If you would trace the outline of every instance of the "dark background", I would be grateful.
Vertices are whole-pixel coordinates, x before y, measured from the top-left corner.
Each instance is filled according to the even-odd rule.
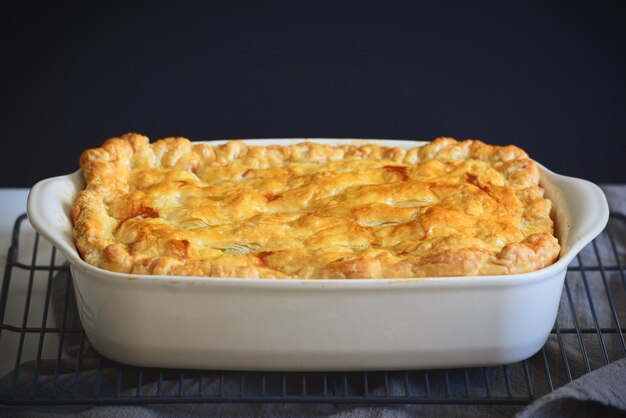
[[[625,182],[626,136],[626,7],[623,1],[545,3],[499,2],[251,2],[72,3],[15,3],[1,12],[0,138],[2,142],[0,187],[28,187],[40,179],[75,171],[81,150],[100,145],[106,138],[133,130],[155,139],[167,136],[186,136],[193,140],[266,137],[328,137],[430,139],[441,135],[482,139],[490,143],[519,145],[539,161],[558,172],[601,182]]]

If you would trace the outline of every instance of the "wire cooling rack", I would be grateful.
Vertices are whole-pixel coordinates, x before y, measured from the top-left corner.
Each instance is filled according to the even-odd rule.
[[[568,268],[557,320],[546,345],[530,359],[506,366],[460,369],[371,372],[275,373],[164,369],[133,367],[120,364],[99,355],[90,345],[79,322],[69,270],[62,256],[48,243],[33,231],[24,215],[16,220],[0,293],[0,377],[0,403],[5,405],[36,404],[131,404],[228,402],[232,403],[437,404],[485,404],[518,405],[526,404],[595,369],[626,356],[625,331],[621,324],[626,322],[626,280],[624,274],[626,239],[626,216],[612,213],[608,228],[584,250]]]

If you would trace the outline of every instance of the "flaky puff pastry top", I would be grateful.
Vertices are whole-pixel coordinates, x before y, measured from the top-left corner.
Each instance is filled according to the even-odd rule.
[[[557,259],[560,249],[550,216],[551,202],[542,196],[538,168],[523,150],[514,146],[491,146],[477,140],[457,141],[451,138],[439,138],[423,146],[407,150],[371,144],[349,144],[333,146],[307,142],[286,146],[253,146],[236,140],[215,147],[209,143],[195,144],[184,138],[169,138],[150,143],[147,137],[133,133],[107,140],[101,147],[84,151],[80,161],[86,183],[71,211],[76,245],[85,262],[111,271],[142,274],[253,278],[339,279],[344,278],[399,278],[507,274],[527,272],[546,267]]]

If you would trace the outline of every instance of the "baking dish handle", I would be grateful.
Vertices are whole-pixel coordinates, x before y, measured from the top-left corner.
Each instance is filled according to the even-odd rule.
[[[566,225],[555,225],[559,229],[563,250],[562,255],[568,263],[588,244],[601,233],[608,223],[609,215],[609,209],[606,197],[600,187],[586,180],[560,175],[546,169],[548,184],[544,184],[546,196],[553,201],[555,210],[562,213],[557,214],[557,219],[566,220]]]
[[[36,231],[49,241],[67,258],[75,261],[78,257],[72,234],[72,225],[69,215],[70,209],[78,192],[84,188],[84,181],[80,170],[70,175],[51,178],[40,181],[31,188],[28,198],[27,209],[29,220]]]

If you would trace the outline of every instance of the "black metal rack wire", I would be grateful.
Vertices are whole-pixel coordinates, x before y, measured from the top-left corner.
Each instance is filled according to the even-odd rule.
[[[343,372],[279,373],[160,369],[125,366],[101,356],[89,345],[79,321],[68,266],[56,250],[30,228],[24,214],[16,220],[0,293],[0,374],[0,404],[10,405],[63,404],[230,403],[480,404],[523,405],[599,367],[626,356],[626,346],[622,324],[626,322],[626,280],[624,270],[626,251],[626,216],[612,213],[608,228],[580,254],[568,269],[557,320],[546,345],[530,359],[506,366],[460,369],[369,372]]]

